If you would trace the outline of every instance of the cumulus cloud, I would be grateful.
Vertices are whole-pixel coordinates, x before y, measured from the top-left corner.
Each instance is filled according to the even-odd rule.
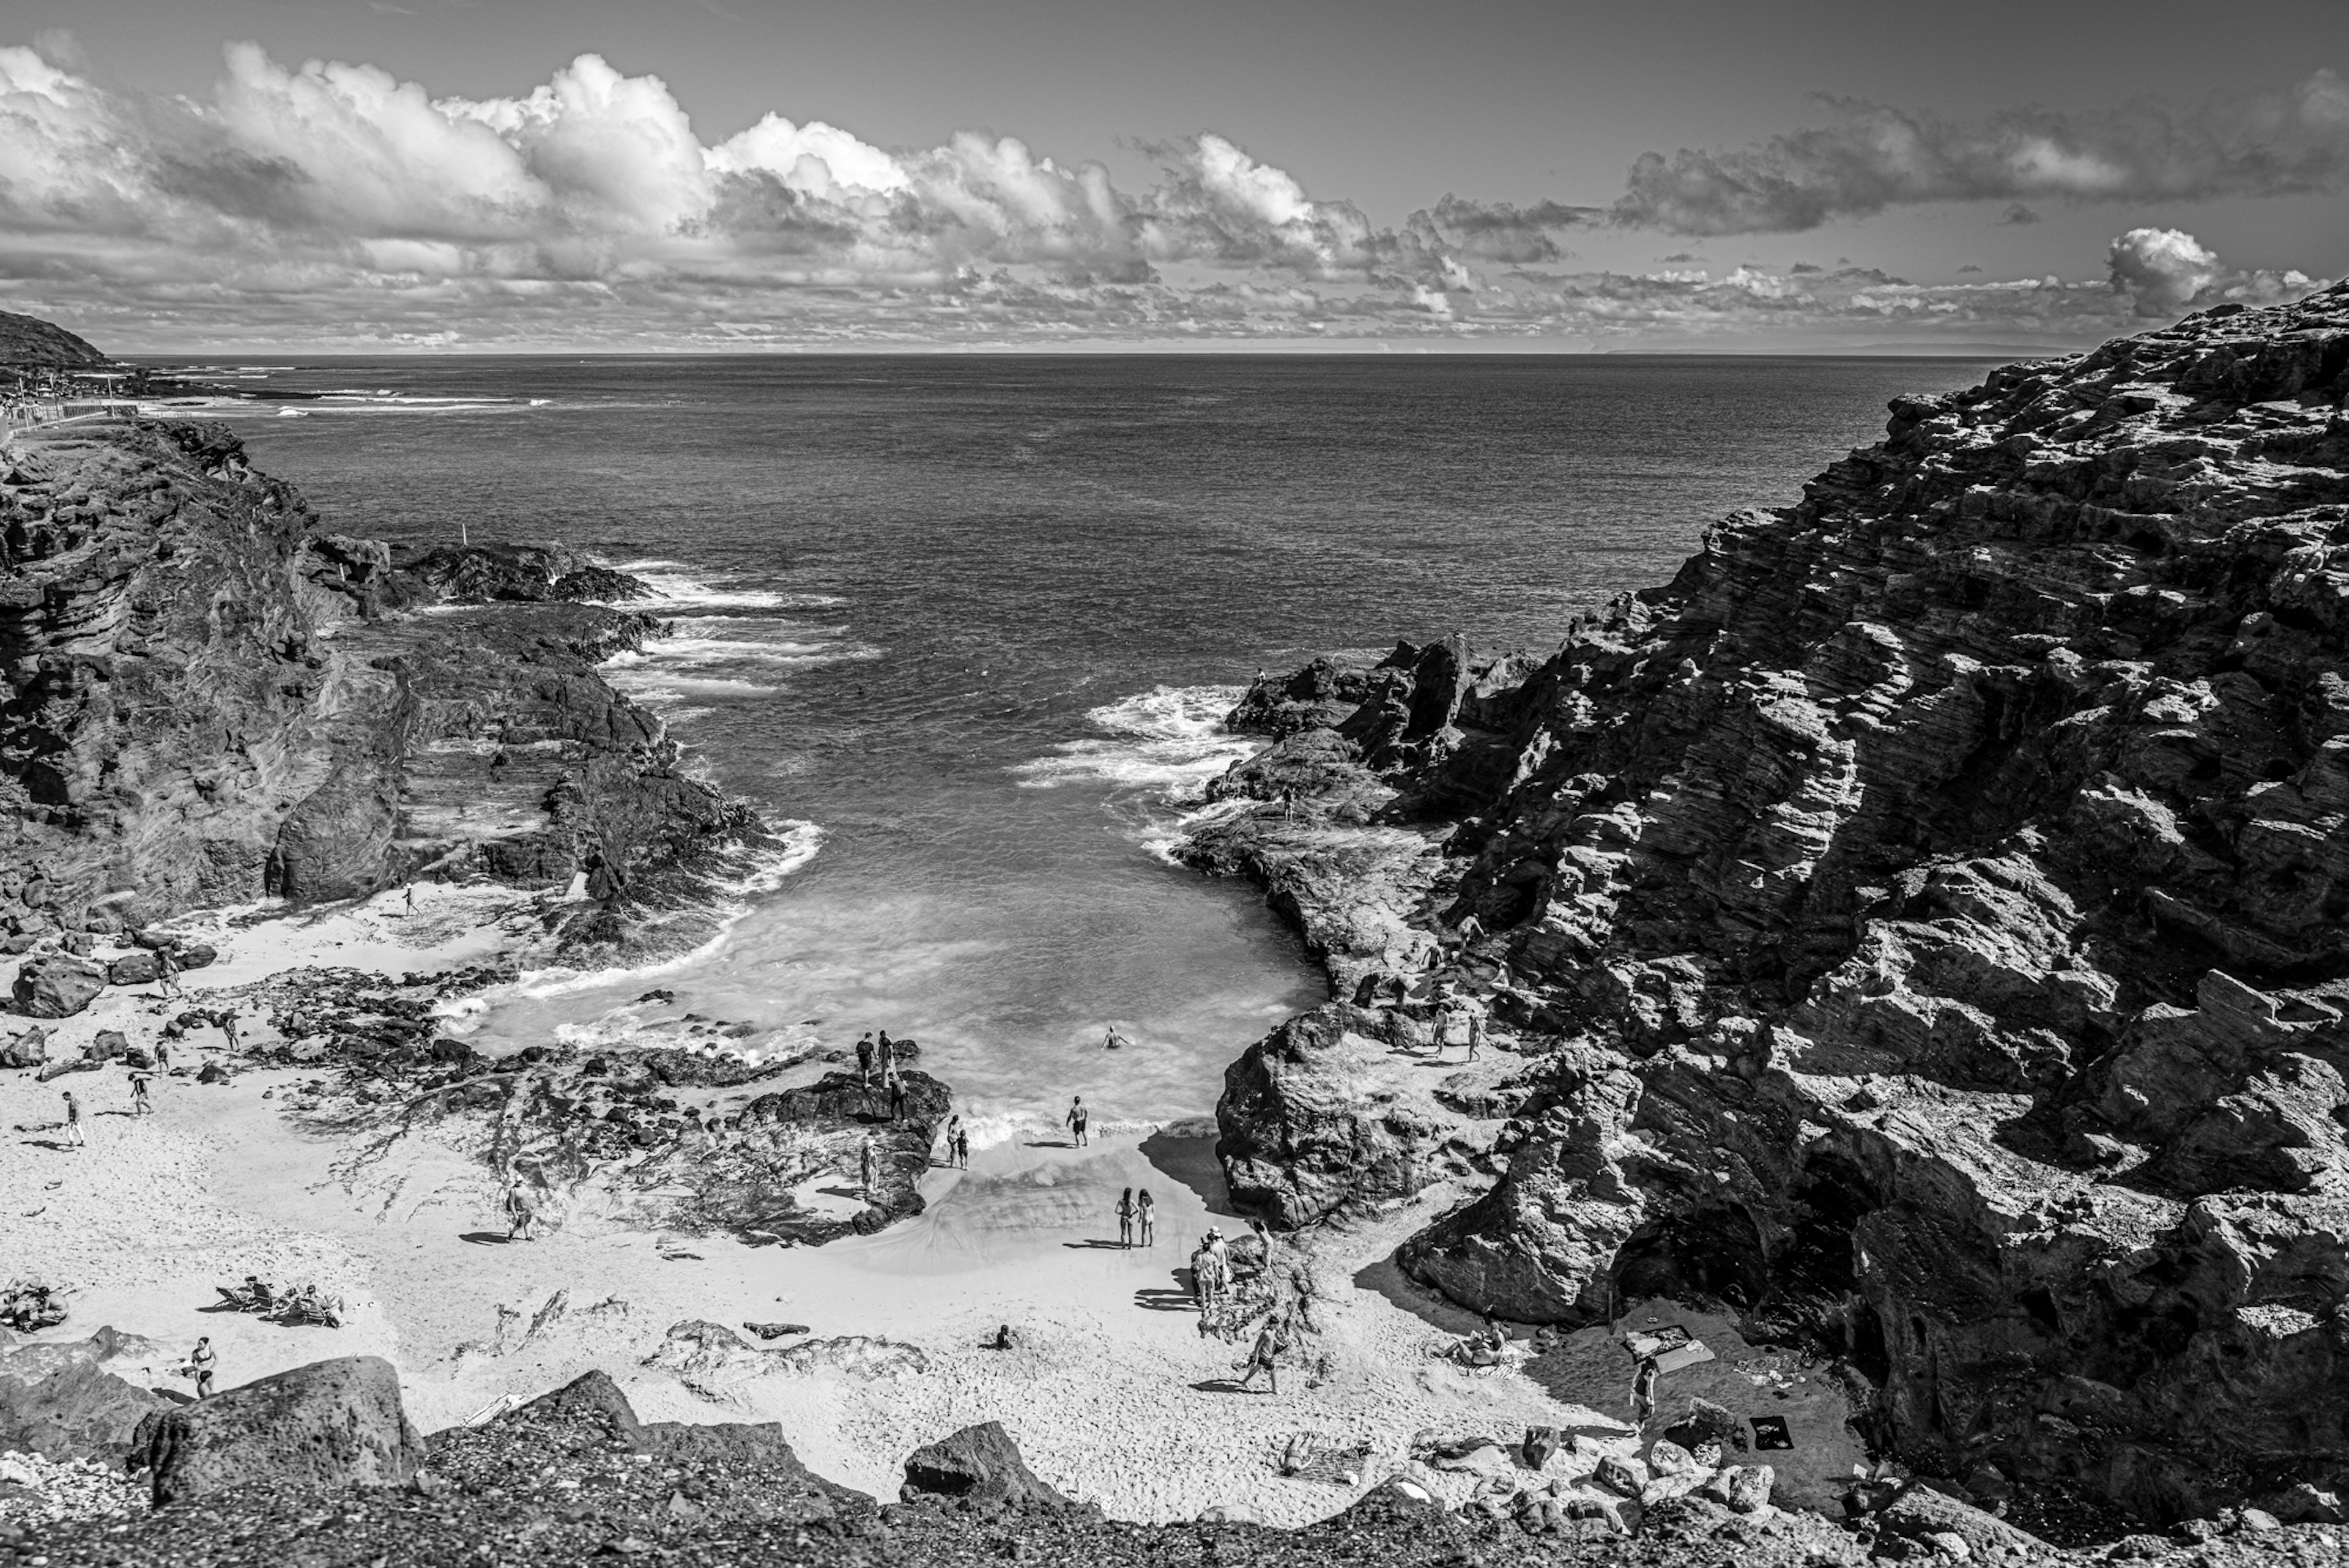
[[[666,84],[584,55],[523,94],[446,98],[368,65],[276,62],[253,46],[232,47],[212,93],[199,100],[113,92],[55,50],[0,48],[0,305],[63,316],[98,340],[128,346],[502,347],[671,344],[680,347],[1376,337],[1567,337],[1594,344],[1783,335],[2085,338],[2213,291],[2288,293],[2296,275],[2212,273],[2188,289],[2183,250],[2123,235],[2106,278],[1925,287],[1845,265],[1622,274],[1571,269],[1568,239],[1621,217],[1612,209],[1445,197],[1389,228],[1212,130],[1143,148],[1155,174],[1123,189],[1101,162],[1060,161],[1015,136],[964,131],[932,148],[882,148],[838,126],[771,115],[721,142],[705,143]]]
[[[2130,299],[2135,315],[2147,317],[2172,317],[2187,310],[2224,303],[2269,304],[2301,297],[2314,286],[2313,280],[2297,271],[2239,270],[2227,266],[2216,253],[2187,232],[2140,226],[2117,236],[2108,247],[2107,263],[2113,292]]]
[[[1780,134],[1746,148],[1643,154],[1636,162],[1613,213],[1619,222],[1693,234],[1801,231],[1905,204],[1945,201],[2011,201],[2005,222],[2029,222],[2028,199],[2092,202],[2202,200],[2338,192],[2349,179],[2349,83],[2327,68],[2278,93],[2215,96],[2185,108],[2143,100],[2089,113],[2022,108],[1974,120],[1951,119],[1856,99],[1820,98],[1834,123]]]

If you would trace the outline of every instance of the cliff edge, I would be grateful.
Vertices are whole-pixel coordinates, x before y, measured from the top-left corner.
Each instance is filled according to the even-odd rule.
[[[2284,307],[2225,306],[2064,360],[2007,367],[1966,392],[1895,400],[1885,441],[1832,465],[1790,506],[1726,518],[1670,585],[1619,599],[1539,662],[1482,658],[1459,639],[1258,684],[1234,719],[1278,738],[1216,786],[1237,808],[1194,837],[1195,864],[1257,877],[1329,963],[1337,1000],[1283,1026],[1230,1069],[1220,1145],[1236,1198],[1285,1227],[1413,1197],[1439,1180],[1466,1197],[1402,1248],[1406,1271],[1461,1303],[1531,1323],[1592,1323],[1631,1296],[1702,1297],[1736,1308],[1753,1337],[1828,1348],[1874,1389],[1873,1438],[1909,1463],[2054,1530],[2063,1507],[2086,1511],[2074,1538],[2257,1499],[2305,1518],[2349,1478],[2349,285]],[[1440,1005],[1489,1016],[1492,1050],[1444,1077],[1423,1066]]]
[[[40,939],[134,929],[180,911],[279,895],[300,905],[358,897],[413,877],[473,878],[574,893],[548,911],[554,949],[570,959],[632,950],[653,925],[698,906],[765,840],[752,811],[685,775],[657,718],[605,684],[595,665],[660,631],[653,618],[579,600],[627,589],[551,550],[507,547],[397,561],[384,545],[326,532],[295,488],[254,471],[225,426],[146,423],[68,426],[18,434],[0,457],[0,948],[22,951]]]

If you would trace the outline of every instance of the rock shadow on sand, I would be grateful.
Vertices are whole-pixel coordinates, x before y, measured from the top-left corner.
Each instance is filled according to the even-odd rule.
[[[1232,1203],[1221,1165],[1216,1155],[1215,1124],[1203,1118],[1193,1121],[1174,1123],[1151,1134],[1137,1147],[1153,1168],[1195,1194],[1211,1215],[1237,1220],[1244,1218]]]

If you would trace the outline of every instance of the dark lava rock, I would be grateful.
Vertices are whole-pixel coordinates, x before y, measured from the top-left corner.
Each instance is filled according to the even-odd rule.
[[[65,954],[47,954],[26,959],[18,968],[12,989],[17,1012],[32,1017],[54,1019],[70,1017],[83,1011],[97,996],[106,984],[106,972],[87,961]]]
[[[96,1352],[72,1359],[37,1377],[21,1381],[7,1364],[16,1357],[0,1358],[0,1452],[11,1449],[36,1452],[53,1459],[87,1459],[119,1460],[128,1453],[142,1420],[166,1405],[158,1396],[99,1367]]]
[[[160,970],[157,959],[151,952],[138,952],[115,960],[109,968],[109,982],[119,986],[135,986],[153,983],[159,977]]]
[[[232,1388],[192,1405],[174,1407],[152,1428],[146,1457],[157,1507],[205,1499],[257,1483],[303,1482],[327,1487],[401,1485],[410,1480],[421,1458],[421,1442],[404,1415],[396,1368],[379,1357],[358,1355],[315,1363]]]
[[[965,1500],[982,1510],[1038,1505],[1058,1508],[1080,1506],[1030,1472],[1013,1440],[999,1422],[989,1421],[968,1427],[915,1451],[906,1460],[903,1500],[911,1502],[929,1496]]]

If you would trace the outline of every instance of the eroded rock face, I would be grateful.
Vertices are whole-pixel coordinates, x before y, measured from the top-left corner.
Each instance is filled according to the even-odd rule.
[[[2252,1482],[2338,1484],[2349,1447],[2349,1347],[2333,1321],[2349,1289],[2349,293],[2339,287],[2291,307],[2216,311],[2064,361],[2007,368],[1967,393],[1896,400],[1886,441],[1831,466],[1792,507],[1726,519],[1669,586],[1621,599],[1536,669],[1481,662],[1456,642],[1397,650],[1335,723],[1303,699],[1341,686],[1327,674],[1269,684],[1242,711],[1288,732],[1220,786],[1266,805],[1212,825],[1191,850],[1199,865],[1255,875],[1326,957],[1340,1001],[1273,1035],[1234,1068],[1220,1119],[1235,1195],[1283,1225],[1405,1189],[1344,1054],[1299,1043],[1403,1027],[1383,988],[1441,938],[1440,969],[1484,997],[1507,1042],[1534,1058],[1526,1105],[1461,1171],[1490,1170],[1489,1189],[1405,1246],[1404,1266],[1464,1303],[1537,1322],[1583,1323],[1637,1293],[1709,1295],[1745,1308],[1754,1326],[1828,1343],[1881,1383],[1883,1434],[1921,1467],[2076,1486],[2154,1519],[2204,1513]]]
[[[483,876],[518,887],[561,890],[584,873],[588,898],[554,912],[557,945],[576,950],[626,948],[647,926],[677,922],[674,946],[702,939],[683,915],[764,840],[753,814],[684,774],[657,719],[605,683],[594,666],[660,630],[653,618],[608,607],[643,586],[554,548],[506,545],[394,556],[383,544],[326,533],[295,489],[252,471],[238,439],[220,426],[140,424],[30,433],[0,490],[0,527],[11,543],[0,588],[0,923],[14,940],[81,931],[92,920],[134,927],[177,911],[277,894],[303,902],[347,898],[419,877]]]
[[[421,1442],[401,1407],[397,1369],[380,1357],[358,1356],[316,1363],[233,1388],[198,1403],[172,1407],[152,1427],[146,1461],[152,1467],[153,1501],[159,1506],[191,1501],[252,1485],[397,1486],[410,1480],[422,1456]]]

